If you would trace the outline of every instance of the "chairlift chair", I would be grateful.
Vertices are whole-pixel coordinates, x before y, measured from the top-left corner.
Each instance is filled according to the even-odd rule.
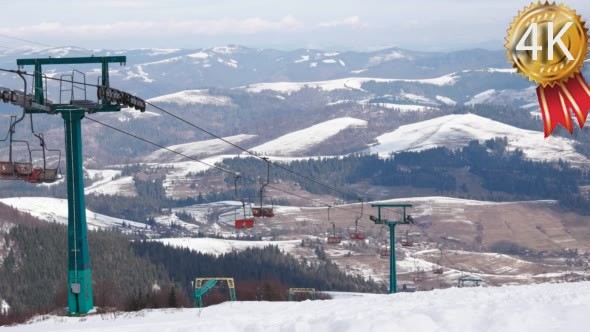
[[[387,237],[385,236],[384,231],[386,229],[383,225],[380,229],[379,234],[379,238],[378,242],[383,243],[380,247],[379,250],[379,254],[380,258],[386,258],[390,257],[390,251],[391,247],[388,243]]]
[[[261,186],[259,193],[259,200],[260,206],[252,208],[252,215],[257,218],[271,218],[275,216],[274,211],[274,203],[272,197],[264,195],[264,190],[266,186],[270,183],[270,160],[266,157],[261,158],[267,163],[267,177],[266,181]]]
[[[245,228],[248,229],[253,228],[254,224],[254,219],[248,216],[246,210],[246,202],[244,198],[239,199],[242,204],[243,218],[238,218],[238,209],[235,210],[235,229],[241,229]],[[235,198],[237,199],[238,195],[238,191],[237,182],[241,176],[237,173],[234,177],[234,182]]]
[[[366,234],[363,228],[359,226],[358,225],[358,224],[361,219],[363,215],[363,211],[364,203],[362,199],[361,200],[361,212],[360,216],[356,218],[355,223],[354,225],[348,227],[348,231],[349,237],[352,240],[363,240],[366,238]]]
[[[12,143],[22,143],[26,146],[28,157],[27,161],[12,161],[13,167],[13,177],[29,182],[38,182],[39,177],[41,173],[39,169],[33,169],[31,150],[28,142],[21,140],[12,140]]]
[[[442,251],[443,250],[439,249],[440,252],[440,256],[436,263],[437,264],[433,266],[432,270],[433,274],[435,274],[439,275],[444,273],[444,270],[442,266],[441,267],[442,257]]]
[[[381,247],[379,253],[381,258],[385,258],[390,257],[390,247],[386,245],[382,246]]]
[[[342,240],[342,237],[337,233],[336,226],[334,222],[330,220],[330,210],[331,206],[328,206],[328,222],[332,224],[332,228],[327,231],[328,234],[327,239],[327,243],[330,244],[340,244]]]
[[[412,247],[414,246],[414,242],[413,241],[410,237],[409,235],[409,231],[408,229],[405,233],[405,234],[400,240],[401,245],[404,247]]]
[[[39,175],[35,182],[50,183],[55,182],[58,178],[58,174],[61,162],[61,150],[57,149],[48,149],[46,144],[42,133],[35,133],[33,130],[33,134],[39,139],[41,150],[31,150],[34,151],[41,151],[43,160],[43,167],[34,169],[39,173]],[[57,164],[55,168],[47,168],[47,152],[56,153],[58,158]]]

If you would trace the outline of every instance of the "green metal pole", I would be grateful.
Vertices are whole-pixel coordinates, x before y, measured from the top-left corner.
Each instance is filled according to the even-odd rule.
[[[34,86],[34,90],[33,95],[34,93],[35,102],[42,105],[45,104],[44,95],[43,90],[44,92],[43,83],[42,68],[41,63],[37,60],[35,61]]]
[[[93,298],[91,272],[88,246],[83,179],[81,120],[84,116],[84,109],[79,109],[61,113],[65,123],[67,174],[68,210],[68,307],[70,314],[87,314],[93,307]]]
[[[395,237],[395,226],[396,226],[395,222],[389,222],[390,236],[390,294],[397,293],[397,279],[396,270]]]

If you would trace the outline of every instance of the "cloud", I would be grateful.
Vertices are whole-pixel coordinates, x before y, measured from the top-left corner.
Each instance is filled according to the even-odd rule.
[[[274,21],[256,17],[242,19],[226,18],[211,20],[167,21],[163,22],[149,21],[141,21],[118,22],[107,24],[92,24],[70,25],[55,22],[10,28],[4,27],[0,29],[0,34],[15,35],[22,37],[43,34],[68,35],[82,37],[107,36],[111,35],[115,39],[122,35],[129,36],[147,36],[187,35],[247,35],[273,31],[294,31],[304,29],[305,24],[291,16],[286,16]]]
[[[324,22],[317,24],[318,27],[323,28],[332,28],[346,26],[365,26],[367,25],[363,24],[358,16],[352,16],[339,20],[335,20]]]

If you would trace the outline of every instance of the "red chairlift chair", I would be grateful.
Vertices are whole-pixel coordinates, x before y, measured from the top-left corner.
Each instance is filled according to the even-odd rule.
[[[235,228],[237,229],[241,229],[245,228],[248,229],[253,228],[254,224],[254,219],[248,216],[246,210],[246,203],[245,199],[241,198],[240,201],[242,205],[242,209],[243,217],[244,218],[238,219],[238,209],[235,210]],[[237,182],[240,177],[241,177],[238,173],[234,177],[234,182],[235,196],[237,200],[238,195]]]
[[[328,206],[328,222],[332,224],[332,228],[327,230],[327,235],[328,233],[327,239],[327,243],[330,244],[340,244],[342,240],[342,237],[337,233],[336,226],[334,222],[330,220],[330,210],[331,206]]]
[[[385,258],[390,257],[390,250],[389,246],[384,245],[386,246],[381,246],[379,253],[381,258]]]
[[[348,227],[348,231],[349,237],[352,240],[363,240],[366,238],[366,234],[363,228],[359,226],[358,225],[358,224],[361,219],[363,215],[363,211],[364,203],[362,199],[360,199],[361,203],[361,212],[360,216],[356,218],[355,223],[354,225]]]

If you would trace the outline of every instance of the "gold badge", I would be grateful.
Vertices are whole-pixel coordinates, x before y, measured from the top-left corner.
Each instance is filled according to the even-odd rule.
[[[590,88],[581,76],[580,71],[588,54],[588,30],[580,16],[573,10],[564,5],[559,5],[539,2],[531,4],[518,14],[508,30],[506,47],[509,60],[521,75],[539,84],[537,91],[540,106],[545,125],[545,136],[549,136],[558,124],[562,124],[568,131],[573,132],[570,110],[574,112],[581,128],[584,124],[590,107]]]

